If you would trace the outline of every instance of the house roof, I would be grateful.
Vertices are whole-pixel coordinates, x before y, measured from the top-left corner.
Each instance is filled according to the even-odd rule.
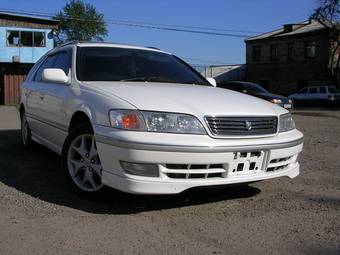
[[[295,24],[287,24],[295,27],[290,31],[285,32],[284,27],[284,26],[276,30],[269,32],[264,33],[253,37],[248,38],[245,40],[246,42],[251,41],[264,39],[271,38],[278,38],[286,36],[295,35],[312,32],[325,29],[327,28],[316,20],[309,20],[311,21],[306,21],[301,23]]]
[[[0,18],[16,18],[14,17],[21,18],[29,19],[33,20],[43,22],[45,21],[49,23],[53,23],[58,24],[59,22],[59,21],[52,18],[48,18],[35,15],[20,14],[20,13],[4,12],[0,11]]]

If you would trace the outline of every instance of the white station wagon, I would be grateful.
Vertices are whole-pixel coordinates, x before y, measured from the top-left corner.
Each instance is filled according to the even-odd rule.
[[[49,52],[37,62],[22,85],[20,111],[22,127],[22,143],[28,149],[34,141],[61,155],[64,169],[72,186],[79,192],[88,195],[98,194],[105,185],[125,192],[143,194],[175,194],[193,187],[224,185],[238,183],[246,183],[285,176],[293,178],[299,174],[298,154],[303,150],[303,134],[296,129],[291,115],[287,110],[263,100],[236,92],[215,87],[213,80],[208,81],[187,64],[175,56],[157,49],[105,43],[84,43],[72,42],[56,48]]]

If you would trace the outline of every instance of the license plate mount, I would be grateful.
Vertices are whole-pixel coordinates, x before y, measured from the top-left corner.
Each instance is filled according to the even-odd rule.
[[[262,171],[263,171],[263,166],[266,153],[265,151],[254,151],[252,152],[235,152],[234,154],[234,158],[232,162],[229,167],[228,176],[237,176],[250,175],[258,173]]]

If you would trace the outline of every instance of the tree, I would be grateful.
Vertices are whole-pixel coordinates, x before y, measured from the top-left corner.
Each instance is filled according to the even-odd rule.
[[[60,20],[58,35],[59,40],[64,42],[69,40],[88,41],[103,41],[103,37],[107,36],[107,31],[106,24],[104,21],[104,15],[97,12],[96,8],[92,5],[88,3],[85,3],[81,0],[70,0],[60,12],[56,14],[55,19]]]
[[[314,11],[310,18],[316,20],[326,28],[329,30],[330,36],[331,51],[329,65],[331,76],[335,85],[340,87],[339,81],[340,71],[339,67],[340,63],[340,25],[339,21],[340,15],[340,9],[339,0],[320,0],[318,6]]]

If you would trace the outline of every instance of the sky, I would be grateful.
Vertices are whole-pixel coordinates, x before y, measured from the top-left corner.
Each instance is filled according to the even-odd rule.
[[[209,27],[213,28],[262,32],[271,31],[287,23],[301,22],[308,19],[316,4],[316,0],[207,0],[133,0],[84,0],[95,6],[99,12],[104,13],[104,19],[110,19],[189,26]],[[200,64],[240,64],[245,63],[245,47],[244,38],[207,35],[157,30],[124,26],[108,25],[108,36],[104,39],[106,41],[156,47],[186,59],[189,63]],[[55,13],[62,9],[66,2],[65,0],[0,0],[0,9],[13,9],[34,12]],[[256,35],[256,33],[241,33],[243,34]]]

